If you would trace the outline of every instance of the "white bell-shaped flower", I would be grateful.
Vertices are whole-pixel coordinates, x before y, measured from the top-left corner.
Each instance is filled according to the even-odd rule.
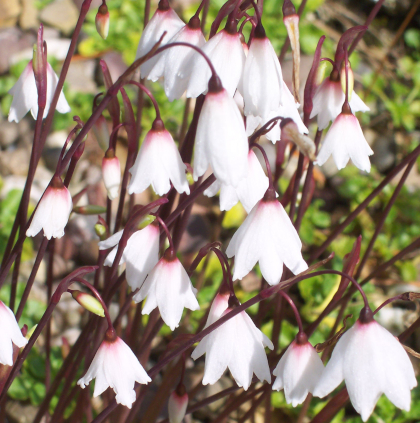
[[[254,374],[262,381],[272,382],[267,357],[263,347],[274,348],[272,342],[255,325],[251,318],[247,315],[245,311],[242,311],[209,334],[200,342],[192,354],[194,361],[206,352],[205,368],[203,380],[203,384],[214,384],[223,374],[228,367],[237,384],[245,390],[249,388]],[[233,310],[231,305],[223,312],[222,316]]]
[[[164,80],[163,86],[169,101],[180,98],[185,92],[187,88],[193,64],[195,50],[189,47],[181,46],[177,46],[169,49],[161,53],[158,61],[149,74],[148,79],[156,81],[163,76]],[[185,42],[201,48],[205,43],[205,39],[200,26],[200,21],[198,17],[193,17],[187,25],[186,25],[171,38],[168,43],[181,42]]]
[[[341,113],[335,120],[328,131],[323,142],[317,158],[316,164],[323,165],[332,154],[336,165],[339,170],[345,167],[350,159],[356,167],[363,171],[370,172],[371,166],[369,157],[373,152],[366,140],[363,133],[358,120],[352,113]]]
[[[70,192],[64,185],[60,177],[54,176],[52,182],[43,195],[36,209],[31,223],[26,233],[27,237],[32,237],[36,235],[43,229],[44,235],[47,239],[51,239],[51,237],[60,238],[64,235],[64,229],[67,224],[72,208],[72,200]]]
[[[136,55],[136,60],[148,53],[159,40],[166,31],[161,43],[160,46],[167,44],[170,39],[186,24],[179,18],[175,11],[169,6],[168,0],[160,0],[157,10],[144,29],[139,42]],[[142,78],[147,78],[161,56],[160,54],[148,60],[140,66],[140,73]],[[163,67],[163,63],[161,63],[162,69]]]
[[[283,88],[283,79],[279,60],[270,41],[266,36],[265,31],[260,21],[256,26],[254,34],[244,66],[242,81],[240,85],[240,90],[244,99],[244,115],[260,116],[264,120],[273,112],[277,111],[282,104]]]
[[[257,157],[253,151],[249,149],[248,158],[248,172],[246,177],[235,187],[229,185],[223,184],[216,180],[209,188],[204,191],[205,196],[212,197],[220,191],[220,210],[222,211],[229,210],[240,201],[248,213],[264,195],[269,185],[268,179]]]
[[[108,150],[105,156],[102,161],[102,174],[104,183],[109,199],[112,200],[118,197],[119,188],[121,180],[121,175],[120,162],[118,158],[114,154],[114,150]]]
[[[134,295],[133,300],[137,303],[148,297],[143,307],[142,314],[148,314],[157,307],[164,322],[173,330],[178,327],[181,319],[184,307],[194,311],[200,308],[195,295],[197,291],[192,285],[191,281],[187,273],[178,258],[167,250],[167,252],[159,261],[147,277],[140,289],[138,293]]]
[[[149,273],[159,261],[159,241],[160,233],[159,226],[153,223],[134,233],[128,240],[119,264],[126,263],[126,276],[127,282],[133,291],[140,287]],[[112,266],[118,250],[118,244],[124,232],[121,230],[107,239],[98,243],[100,250],[105,250],[114,247],[112,251],[107,256],[104,263],[107,266]]]
[[[94,398],[100,395],[109,387],[113,389],[116,395],[116,402],[125,406],[131,408],[136,399],[136,394],[134,388],[135,382],[146,384],[152,380],[150,378],[132,351],[125,342],[114,334],[113,338],[106,335],[105,339],[99,347],[87,372],[77,383],[83,389],[88,385],[91,380],[95,378]]]
[[[264,118],[260,117],[261,116],[248,115],[246,119],[246,132],[248,136],[252,135],[258,127],[265,125],[269,121],[274,118],[280,116],[284,118],[291,118],[296,124],[300,133],[305,134],[309,132],[307,127],[305,126],[299,113],[299,104],[296,103],[293,95],[284,81],[282,81],[283,99],[282,104],[278,109],[271,112]],[[272,128],[270,131],[265,134],[266,138],[274,143],[280,140],[281,131],[280,130],[280,119]]]
[[[249,273],[258,261],[263,276],[270,285],[275,285],[279,283],[282,275],[284,263],[294,274],[298,274],[307,269],[308,267],[302,256],[301,250],[302,244],[295,228],[280,202],[276,200],[274,190],[269,188],[270,195],[265,197],[256,204],[232,238],[226,251],[228,258],[235,256],[235,262],[233,280],[241,279]]]
[[[324,369],[323,363],[314,348],[308,341],[305,335],[301,334],[290,345],[280,360],[273,373],[277,377],[273,385],[273,390],[279,390],[284,389],[285,398],[287,403],[295,407],[303,402],[306,398],[308,393],[312,393]]]
[[[11,366],[13,365],[13,345],[14,345],[20,348],[24,347],[28,341],[22,334],[12,310],[0,301],[0,323],[1,327],[0,336],[0,364]]]
[[[233,97],[237,88],[242,75],[245,58],[245,54],[241,43],[240,36],[236,31],[236,24],[232,25],[228,23],[226,28],[219,32],[213,37],[203,46],[202,50],[211,61],[223,85],[230,97]],[[208,88],[208,83],[211,76],[211,72],[209,67],[202,55],[198,53],[194,53],[193,58],[193,65],[187,89],[187,97],[197,97],[201,94],[206,93]]]
[[[246,177],[248,165],[248,142],[242,118],[233,98],[221,87],[220,80],[213,76],[209,83],[209,91],[205,98],[198,122],[195,145],[193,170],[195,181],[204,174],[210,165],[216,177],[222,183],[236,187],[242,179]]]
[[[370,317],[366,319],[359,318],[354,326],[345,333],[339,340],[333,351],[331,358],[313,392],[314,396],[323,397],[327,395],[332,391],[344,380],[352,405],[361,416],[363,421],[367,420],[371,414],[379,398],[383,393],[398,408],[409,411],[411,402],[410,390],[417,386],[417,383],[413,366],[406,352],[400,342],[391,333]]]
[[[330,121],[334,121],[339,114],[341,113],[343,104],[345,100],[345,97],[339,77],[336,81],[331,79],[331,77],[327,77],[317,89],[313,99],[313,107],[310,118],[317,116],[317,122],[319,129],[324,129],[328,126]],[[349,102],[352,112],[355,113],[359,111],[366,112],[370,110],[369,108],[353,90],[349,95]]]
[[[188,395],[185,389],[182,384],[183,392],[177,392],[178,390],[173,391],[169,397],[168,403],[168,407],[169,423],[182,423],[185,416],[188,404]]]
[[[153,124],[152,128],[147,134],[142,144],[133,167],[129,171],[132,176],[128,189],[129,194],[138,193],[142,193],[150,184],[157,195],[161,196],[167,193],[171,187],[171,183],[178,192],[189,194],[190,190],[185,171],[186,167],[182,160],[177,147],[171,135],[165,128],[162,120],[156,119]]]
[[[30,110],[33,117],[35,120],[37,118],[38,110],[38,94],[33,67],[32,59],[25,68],[15,85],[9,91],[13,98],[8,117],[9,122],[15,121],[19,122],[26,114]],[[47,79],[46,102],[43,118],[47,116],[58,81],[58,78],[54,71],[47,61]],[[66,113],[70,112],[70,107],[66,100],[62,91],[61,91],[57,103],[56,110],[61,113]]]

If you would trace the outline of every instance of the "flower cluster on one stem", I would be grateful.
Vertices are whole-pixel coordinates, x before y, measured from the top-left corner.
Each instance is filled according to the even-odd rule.
[[[296,407],[310,394],[320,397],[328,396],[344,379],[350,400],[364,421],[369,418],[382,392],[400,409],[410,410],[410,391],[417,383],[413,367],[401,343],[376,321],[362,288],[352,276],[359,256],[355,253],[344,272],[324,270],[316,273],[304,259],[298,229],[285,209],[287,191],[281,198],[277,192],[277,171],[274,176],[265,150],[256,142],[262,134],[284,151],[288,143],[301,150],[300,171],[316,164],[323,165],[332,154],[338,169],[345,167],[350,159],[360,170],[369,171],[371,150],[364,137],[355,113],[370,110],[353,90],[353,77],[348,57],[352,43],[366,27],[351,28],[340,38],[334,60],[325,58],[332,66],[331,74],[321,83],[317,70],[321,59],[319,50],[305,88],[304,120],[299,113],[299,17],[290,1],[284,1],[283,14],[293,53],[293,94],[284,82],[280,62],[264,29],[262,2],[252,3],[255,14],[248,14],[241,0],[229,0],[219,13],[206,41],[199,16],[208,0],[204,0],[186,25],[165,0],[160,0],[157,10],[145,27],[140,40],[135,62],[114,84],[105,62],[101,62],[107,93],[101,98],[96,98],[91,118],[83,124],[79,118],[60,155],[55,174],[28,222],[17,218],[13,234],[20,230],[19,239],[7,249],[0,273],[0,285],[21,251],[25,236],[34,237],[41,231],[47,240],[62,237],[72,211],[89,214],[89,207],[74,209],[69,187],[74,169],[83,152],[86,133],[94,128],[99,143],[106,151],[101,165],[108,201],[105,219],[101,217],[94,229],[100,237],[98,266],[66,277],[51,297],[49,308],[29,341],[24,337],[12,310],[0,301],[0,321],[5,329],[0,332],[0,364],[14,367],[2,384],[9,387],[38,336],[49,320],[56,304],[71,283],[78,282],[90,289],[94,296],[69,290],[82,307],[107,319],[107,330],[98,325],[98,334],[89,340],[96,348],[84,375],[77,383],[83,389],[95,378],[94,397],[100,395],[110,386],[115,392],[115,402],[135,410],[140,398],[136,384],[148,384],[160,369],[181,354],[183,364],[180,382],[169,398],[169,418],[171,422],[181,422],[187,410],[189,398],[183,382],[187,349],[195,361],[205,354],[204,384],[215,384],[228,368],[237,385],[246,391],[257,380],[271,384],[274,390],[284,390],[286,401]],[[157,309],[162,321],[173,331],[180,326],[185,307],[193,312],[201,308],[191,278],[200,261],[211,251],[216,254],[223,271],[223,281],[211,304],[201,331],[171,351],[147,372],[139,362],[141,348],[132,349],[136,342],[125,342],[117,333],[121,318],[134,301],[153,323],[152,312]],[[290,286],[313,276],[335,272],[343,277],[338,299],[344,294],[349,283],[362,294],[364,305],[354,326],[347,331],[333,336],[327,343],[336,345],[326,366],[309,340],[296,305],[286,291]],[[213,197],[219,192],[221,211],[229,210],[240,201],[248,215],[229,241],[225,252],[217,242],[202,247],[188,272],[177,253],[177,237],[181,236],[193,204],[199,194]],[[41,25],[33,58],[11,91],[13,98],[8,120],[19,121],[30,109],[39,129],[54,108],[63,114],[70,111],[61,89],[63,81],[56,76],[46,59],[46,46]],[[265,348],[278,348],[259,328],[245,309],[278,294],[293,309],[298,325],[297,336],[271,369]],[[144,80],[161,81],[169,101],[183,97],[196,98],[194,117],[180,151],[164,123],[157,102]],[[157,115],[138,150],[137,122],[131,102],[125,90],[131,84],[149,97]],[[258,263],[262,278],[262,291],[242,306],[235,295],[235,282],[247,276]],[[125,218],[125,196],[141,193],[150,187],[161,198],[145,206],[131,205]],[[116,153],[116,135],[121,126],[126,128],[129,154],[123,173]],[[125,280],[132,291],[129,295],[122,294],[121,314],[113,324],[107,307]],[[308,135],[308,118],[317,117],[319,133],[332,122],[316,158],[317,144]],[[109,30],[109,12],[104,0],[95,18],[98,31],[105,40]],[[107,108],[112,120],[112,133],[108,134],[102,113]],[[37,132],[34,144],[34,162],[39,154],[35,146],[42,146],[42,132]],[[112,231],[111,203],[118,198],[118,210]],[[79,275],[95,270],[96,274],[93,286]],[[90,350],[87,341],[74,348],[81,357]],[[246,22],[253,27],[247,43],[242,30]],[[97,290],[101,273],[108,278],[100,294]],[[155,321],[148,333],[148,337],[158,332],[160,321]],[[253,149],[257,147],[264,159],[266,174]],[[140,69],[141,83],[132,79],[135,69]],[[122,98],[125,119],[121,122],[119,93]],[[131,324],[134,329],[141,319],[140,312]],[[82,13],[86,13],[91,1],[85,0]],[[298,189],[300,176],[297,170],[294,185]],[[104,412],[102,419],[114,408],[112,403]],[[163,233],[170,246],[163,250]],[[66,399],[60,399],[60,406],[65,410]],[[226,18],[225,27],[219,31],[220,22]],[[92,318],[87,327],[92,329],[96,321]],[[301,198],[301,208],[310,198]],[[69,164],[64,182],[61,177]],[[73,136],[72,146],[65,149]]]

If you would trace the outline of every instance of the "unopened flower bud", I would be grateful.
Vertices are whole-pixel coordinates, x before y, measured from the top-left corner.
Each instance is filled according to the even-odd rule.
[[[78,206],[73,208],[73,212],[78,214],[85,215],[90,215],[101,214],[106,212],[106,208],[102,206],[96,205],[88,205],[84,206]]]
[[[299,81],[300,65],[300,53],[299,30],[299,17],[296,12],[296,10],[290,0],[286,0],[283,5],[283,21],[286,27],[288,34],[292,50],[293,58],[293,82],[295,101],[300,104],[299,95],[299,87],[300,79]]]
[[[168,401],[168,405],[169,423],[181,423],[185,415],[188,404],[188,394],[186,393],[184,385],[182,385],[171,393]]]
[[[102,162],[102,173],[105,186],[107,190],[109,200],[112,200],[118,197],[119,188],[121,180],[121,172],[119,159],[115,155],[114,149],[108,149]]]
[[[65,359],[68,355],[70,352],[70,346],[69,342],[67,338],[63,336],[62,339],[62,344],[61,348],[62,358]]]
[[[105,151],[106,151],[108,147],[110,134],[108,128],[107,122],[104,116],[102,115],[101,114],[92,127],[93,133],[100,147]]]
[[[150,224],[154,222],[156,218],[156,216],[152,215],[145,215],[142,220],[139,222],[138,227],[139,230],[143,229],[149,225]]]
[[[294,142],[301,152],[305,155],[312,161],[316,159],[315,155],[316,149],[315,145],[312,139],[306,135],[300,133],[296,124],[292,119],[289,118],[282,120],[280,125],[281,129],[281,139],[284,141]]]
[[[107,237],[107,232],[106,227],[99,223],[97,223],[96,225],[95,223],[94,229],[96,234],[100,239],[102,241],[106,239]]]
[[[193,171],[192,169],[189,169],[186,174],[187,181],[190,186],[194,184]]]
[[[109,29],[109,14],[107,6],[104,2],[99,8],[95,18],[96,27],[99,34],[103,39],[106,39],[108,35]]]
[[[315,77],[315,85],[318,87],[324,80],[326,71],[328,64],[328,63],[325,59],[324,61],[320,61]]]
[[[103,308],[99,300],[92,296],[86,293],[82,292],[78,290],[69,290],[74,299],[83,307],[87,310],[101,317],[105,316]]]
[[[354,86],[354,75],[349,61],[348,63],[348,85],[349,83],[348,92],[348,100],[350,101]],[[343,92],[346,93],[346,71],[345,62],[343,61],[341,70],[340,75],[341,84]]]
[[[25,335],[25,337],[28,341],[29,340],[34,332],[38,325],[37,324],[35,325],[29,330],[27,332]]]

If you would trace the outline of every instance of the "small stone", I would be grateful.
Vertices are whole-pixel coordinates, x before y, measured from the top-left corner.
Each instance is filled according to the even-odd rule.
[[[74,4],[71,0],[55,0],[54,2],[46,6],[42,11],[40,15],[40,19],[45,23],[58,29],[64,33],[68,34],[73,31],[78,19],[79,12]]]
[[[39,24],[37,17],[38,10],[36,8],[34,4],[34,0],[21,0],[22,8],[22,12],[19,18],[19,23],[21,28],[25,30],[32,28],[37,28]]]
[[[21,11],[21,8],[19,0],[0,0],[0,28],[7,27],[12,27],[17,23],[18,17]]]
[[[89,93],[96,94],[98,89],[94,80],[94,76],[96,64],[94,60],[85,60],[87,61],[72,62],[69,69],[66,79],[67,83],[72,90],[82,93]]]
[[[0,124],[0,147],[5,148],[6,148],[12,144],[16,141],[19,135],[19,131],[18,126],[14,123],[6,121],[2,121]]]
[[[7,28],[0,31],[0,73],[2,74],[6,72],[14,62],[13,61],[13,57],[23,50],[30,49],[30,54],[29,59],[32,55],[32,47],[35,41],[36,43],[36,38],[33,34],[29,33],[25,33],[17,28]],[[0,14],[1,12],[1,5],[0,7]]]

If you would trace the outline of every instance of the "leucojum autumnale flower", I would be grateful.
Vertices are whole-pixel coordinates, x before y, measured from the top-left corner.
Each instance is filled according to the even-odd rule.
[[[210,418],[245,420],[263,406],[267,422],[272,420],[274,394],[290,417],[303,421],[313,400],[319,412],[314,421],[331,421],[341,408],[344,422],[351,406],[367,422],[383,393],[396,408],[409,412],[413,388],[417,387],[416,370],[408,354],[418,355],[406,345],[419,319],[397,337],[381,322],[379,310],[394,300],[415,301],[419,294],[408,292],[389,299],[374,309],[363,288],[377,273],[369,261],[371,275],[363,268],[378,236],[391,208],[385,205],[368,251],[358,236],[351,251],[331,263],[336,238],[348,227],[367,205],[392,178],[415,163],[420,147],[407,155],[374,190],[371,197],[334,227],[317,230],[310,214],[324,166],[332,158],[338,171],[349,165],[365,179],[371,170],[370,156],[374,153],[365,136],[357,113],[370,111],[354,77],[349,58],[383,2],[375,6],[366,25],[349,28],[338,41],[333,58],[323,57],[324,36],[319,40],[306,82],[301,80],[299,29],[301,17],[290,0],[283,1],[282,13],[288,40],[279,56],[277,35],[266,9],[269,1],[228,0],[214,15],[216,5],[203,0],[190,17],[185,9],[180,16],[168,0],[160,0],[149,20],[150,2],[146,2],[145,19],[134,62],[114,82],[106,62],[100,61],[105,90],[94,98],[91,116],[83,121],[76,115],[51,178],[33,211],[29,206],[35,174],[56,112],[71,112],[62,88],[90,0],[84,0],[69,52],[58,77],[48,62],[43,25],[39,29],[34,55],[9,93],[13,95],[8,119],[19,123],[30,109],[35,125],[28,176],[0,268],[0,289],[10,283],[8,306],[0,300],[0,405],[13,382],[31,372],[31,351],[46,355],[45,394],[34,422],[39,423],[57,401],[52,421],[65,419],[122,422],[167,420],[171,423],[181,423],[185,416],[219,399],[223,403]],[[55,307],[68,292],[86,312],[78,340],[70,342],[63,334],[63,368],[51,367],[51,338]],[[42,261],[46,260],[46,311],[37,323],[28,318],[29,297]],[[96,28],[104,43],[115,39],[114,13],[103,0],[95,17]],[[85,146],[101,165],[102,182],[80,179],[81,162],[88,169]],[[26,237],[32,237],[37,253],[25,285],[20,267]],[[84,256],[81,244],[87,240],[84,230],[100,238],[95,254]],[[416,242],[379,267],[381,272],[419,247]],[[177,129],[171,112],[185,101],[184,122]],[[59,277],[53,256],[60,253],[69,263]],[[345,313],[348,303],[359,314],[349,329]],[[316,278],[332,292],[314,292],[308,279]],[[292,68],[281,67],[290,40]],[[408,174],[404,173],[388,205],[392,206]],[[346,234],[348,240],[361,228],[355,224]],[[218,390],[209,394],[197,381]],[[80,268],[72,250],[77,250],[83,263]],[[77,283],[89,292],[69,288]],[[323,71],[330,66],[331,73],[323,79]],[[304,404],[297,413],[288,408]],[[90,402],[91,393],[102,401]],[[92,383],[92,390],[80,391]]]

